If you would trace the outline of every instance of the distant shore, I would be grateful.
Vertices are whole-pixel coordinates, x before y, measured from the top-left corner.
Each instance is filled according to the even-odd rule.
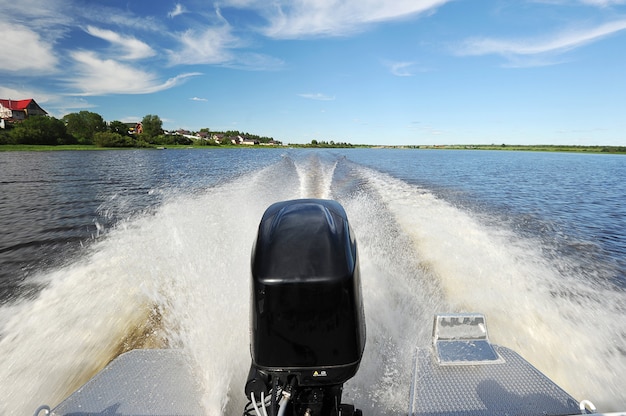
[[[155,150],[178,149],[206,149],[235,148],[253,148],[252,146],[232,145],[210,146],[175,145],[161,146],[163,145],[156,145],[149,147],[101,147],[94,145],[0,145],[0,152],[23,151],[95,151],[118,150],[126,151],[131,150]],[[264,148],[281,147],[283,146],[254,146],[257,148]]]
[[[421,149],[457,149],[472,150],[494,150],[517,151],[561,152],[594,153],[626,154],[626,146],[588,146],[566,145],[508,145],[504,144],[498,145],[493,144],[489,145],[453,145],[431,146],[417,146]]]
[[[395,146],[381,145],[356,145],[344,146],[347,148],[381,148],[439,150],[488,150],[513,151],[558,152],[593,153],[598,154],[626,154],[626,146],[586,146],[564,145],[493,145],[399,145]],[[138,148],[100,147],[93,145],[0,145],[0,152],[21,151],[72,151],[95,150],[133,150]],[[298,148],[327,148],[327,146],[313,146],[310,144],[291,144],[287,146],[253,146],[231,145],[210,147],[204,146],[177,145],[153,147],[152,149],[195,149],[244,148],[248,149],[271,148],[283,148],[287,147]],[[345,148],[336,145],[331,148]]]

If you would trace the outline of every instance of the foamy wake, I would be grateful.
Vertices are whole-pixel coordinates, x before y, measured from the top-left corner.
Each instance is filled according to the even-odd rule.
[[[625,293],[585,279],[584,275],[563,276],[554,260],[548,260],[542,254],[540,241],[519,238],[511,230],[491,226],[422,190],[376,172],[363,169],[363,174],[377,191],[402,230],[410,238],[413,252],[423,270],[428,270],[439,283],[444,297],[454,312],[481,312],[486,314],[491,337],[494,342],[514,349],[577,399],[591,399],[603,411],[623,410],[624,402],[623,376],[626,372],[626,357],[622,346],[626,344]]]

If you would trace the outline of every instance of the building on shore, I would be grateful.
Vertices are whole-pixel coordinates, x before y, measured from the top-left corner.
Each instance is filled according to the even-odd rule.
[[[12,123],[22,121],[31,116],[47,115],[48,113],[41,107],[37,104],[35,100],[31,98],[31,99],[16,100],[6,99],[0,99],[0,117],[3,121]]]

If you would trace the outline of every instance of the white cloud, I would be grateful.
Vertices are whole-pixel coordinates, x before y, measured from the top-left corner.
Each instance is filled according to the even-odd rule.
[[[18,1],[6,0],[0,0],[0,9],[2,12],[0,15],[0,23],[3,28],[8,23],[15,22],[19,22],[40,34],[49,41],[55,40],[64,33],[67,26],[71,24],[73,18],[70,13],[61,12],[71,7],[67,0],[48,0],[44,2],[36,0],[22,0]]]
[[[31,98],[35,98],[38,103],[41,104],[48,102],[56,96],[44,92],[29,88],[19,88],[11,87],[0,85],[0,97],[7,99],[19,100],[24,99]]]
[[[209,100],[205,98],[196,97],[192,97],[192,98],[189,99],[193,101],[207,102]]]
[[[413,76],[414,75],[411,69],[414,65],[414,62],[392,62],[388,63],[388,67],[393,75],[401,77]]]
[[[218,64],[227,62],[232,60],[233,56],[229,49],[237,46],[239,42],[237,38],[232,35],[230,26],[226,24],[221,26],[205,28],[201,31],[190,29],[183,33],[178,35],[178,40],[182,46],[174,51],[169,50],[171,64]]]
[[[432,12],[438,7],[451,0],[324,0],[318,1],[296,0],[283,0],[275,3],[275,8],[265,7],[259,11],[264,14],[270,24],[263,32],[269,37],[290,39],[313,36],[339,36],[346,35],[363,30],[368,24],[405,18],[418,14]]]
[[[215,12],[217,22],[211,26],[200,28],[191,28],[184,32],[176,34],[175,37],[178,41],[180,46],[174,50],[168,50],[170,65],[189,65],[198,64],[219,65],[231,68],[247,70],[261,70],[268,71],[281,69],[284,65],[283,60],[261,53],[241,51],[248,44],[240,38],[234,34],[234,29],[222,15],[220,9],[216,7]]]
[[[100,59],[95,53],[86,51],[71,52],[71,57],[77,62],[77,68],[72,78],[67,81],[69,85],[79,91],[76,95],[88,96],[93,95],[120,94],[144,94],[157,92],[171,88],[179,84],[188,77],[200,75],[199,73],[190,73],[178,75],[163,82],[158,75],[140,70],[133,66],[128,65],[109,59]]]
[[[75,18],[81,21],[90,21],[101,24],[127,28],[129,30],[135,31],[139,30],[152,33],[161,33],[167,31],[167,27],[165,23],[156,17],[145,14],[137,15],[127,10],[113,7],[104,6],[97,4],[90,4],[89,8],[80,10]]]
[[[22,71],[53,72],[58,62],[53,50],[53,44],[49,41],[44,41],[38,33],[24,26],[12,23],[4,22],[1,32],[2,34],[2,47],[0,51],[1,56],[0,63],[0,70],[13,71]]]
[[[155,55],[156,53],[149,45],[133,37],[127,36],[125,37],[117,33],[110,30],[102,29],[87,25],[86,32],[95,37],[105,40],[122,49],[125,53],[122,59],[133,60],[147,58]]]
[[[551,53],[562,53],[599,40],[618,32],[626,29],[626,19],[606,23],[593,28],[565,31],[548,38],[536,39],[505,40],[489,38],[477,38],[466,40],[456,52],[460,55],[484,55],[495,54],[509,57],[512,56],[535,55]]]
[[[331,101],[335,100],[335,96],[330,96],[320,93],[304,93],[302,94],[297,94],[301,97],[308,99],[316,100],[321,101]]]
[[[431,72],[433,69],[419,64],[415,62],[407,61],[393,61],[383,60],[381,64],[387,67],[391,74],[398,77],[410,77],[415,75],[419,73]]]
[[[175,35],[181,46],[175,50],[168,51],[170,56],[170,63],[175,64],[222,64],[233,60],[233,55],[229,49],[238,47],[241,43],[239,39],[232,34],[232,28],[221,14],[219,8],[215,8],[215,15],[220,23],[213,26],[206,27],[202,29],[189,29],[182,33]]]
[[[168,17],[173,18],[182,14],[186,12],[186,10],[182,4],[178,3],[177,3],[172,11],[168,13]]]

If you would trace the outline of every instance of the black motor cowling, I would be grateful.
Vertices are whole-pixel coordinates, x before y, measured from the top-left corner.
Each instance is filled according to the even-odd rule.
[[[303,199],[275,203],[268,208],[262,218],[252,256],[251,354],[253,366],[264,372],[290,372],[298,376],[299,385],[326,385],[343,383],[356,374],[365,344],[365,327],[356,244],[343,207],[335,201],[314,199]]]
[[[262,217],[252,255],[251,316],[251,347],[252,365],[245,394],[267,392],[278,384],[293,386],[300,390],[293,400],[312,402],[317,395],[326,396],[319,406],[339,408],[342,384],[355,375],[361,360],[365,344],[365,326],[356,242],[352,233],[343,207],[335,201],[316,199],[301,199],[275,203],[268,208]],[[310,410],[312,403],[301,405]]]

